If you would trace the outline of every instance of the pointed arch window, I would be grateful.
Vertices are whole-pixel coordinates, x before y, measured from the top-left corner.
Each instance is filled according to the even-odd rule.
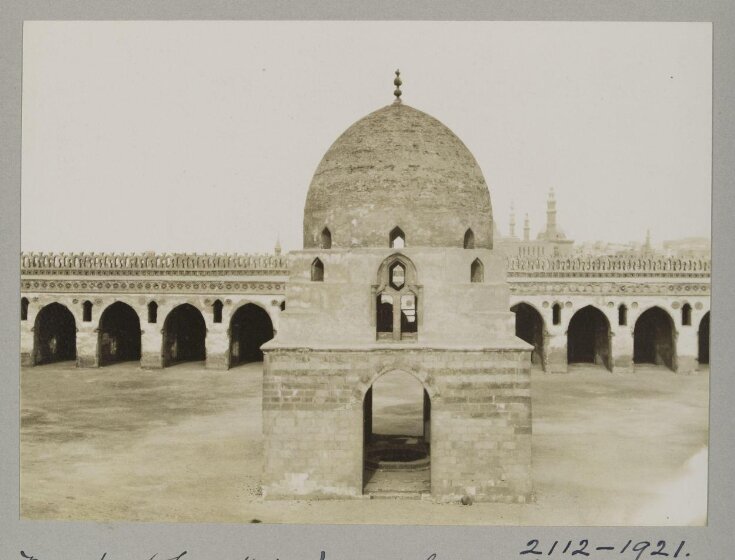
[[[28,314],[29,300],[25,297],[24,296],[21,300],[21,321],[26,321],[28,316]]]
[[[621,326],[627,326],[627,307],[625,304],[621,304],[618,308],[618,325]]]
[[[685,303],[682,307],[682,312],[681,310],[682,318],[682,326],[691,326],[691,304]]]
[[[472,262],[471,267],[471,283],[480,283],[484,282],[484,266],[480,259],[478,258]]]
[[[222,323],[222,315],[223,305],[222,301],[218,299],[212,304],[213,316],[213,323]]]
[[[84,322],[90,322],[92,319],[92,311],[93,305],[91,301],[88,300],[83,302],[82,306],[83,308],[83,316],[82,318]]]
[[[555,325],[559,325],[561,322],[561,306],[559,303],[555,303],[552,307],[552,323]]]
[[[471,228],[465,232],[463,245],[464,249],[475,249],[475,237],[473,232]]]
[[[325,227],[321,232],[320,241],[320,247],[323,249],[331,249],[332,245],[332,236],[329,228]]]
[[[147,309],[147,313],[148,317],[147,319],[148,323],[152,323],[153,324],[157,323],[157,319],[158,305],[154,300],[148,303]]]
[[[324,282],[324,265],[320,259],[316,258],[313,262],[311,268],[311,281],[318,282]]]
[[[280,309],[281,311],[285,311],[286,309],[286,304],[285,300],[283,301],[282,301],[280,305]]]
[[[417,277],[415,268],[409,259],[401,255],[394,255],[382,263],[378,272],[378,284],[374,285],[376,337],[382,341],[413,341],[417,340],[420,318],[420,308],[419,304],[421,288],[417,283]]]
[[[405,233],[401,229],[401,228],[396,226],[390,233],[389,240],[389,246],[392,248],[404,248],[406,245],[406,240]]]

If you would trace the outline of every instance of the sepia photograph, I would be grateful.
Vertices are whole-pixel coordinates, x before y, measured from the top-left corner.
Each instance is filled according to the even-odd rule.
[[[706,526],[708,509],[712,167],[712,25],[708,23],[575,22],[135,21],[26,21],[23,29],[20,346],[20,517],[25,520],[172,522],[205,523],[568,526]]]

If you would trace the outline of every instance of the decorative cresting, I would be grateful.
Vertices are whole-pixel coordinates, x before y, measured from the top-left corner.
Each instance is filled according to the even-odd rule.
[[[250,274],[288,274],[287,256],[275,254],[207,254],[185,253],[38,253],[21,253],[21,274],[114,275],[118,274],[133,275],[232,275],[244,273]]]
[[[96,276],[115,275],[188,275],[289,274],[287,255],[263,254],[119,253],[36,253],[20,253],[21,275],[92,275]],[[711,273],[711,260],[702,258],[607,256],[582,256],[565,258],[529,258],[513,257],[507,259],[508,275],[512,277],[560,277],[567,276],[592,277],[636,276],[702,278],[709,278]]]
[[[674,278],[669,278],[670,283],[648,282],[643,283],[627,282],[602,282],[592,278],[587,281],[582,276],[575,281],[565,282],[548,281],[538,282],[517,281],[509,280],[510,291],[513,296],[524,295],[582,294],[601,295],[641,295],[664,296],[688,294],[700,296],[709,296],[711,289],[710,283],[681,282]]]
[[[664,256],[652,257],[616,256],[579,256],[581,257],[525,258],[514,257],[507,260],[507,273],[509,277],[527,277],[542,276],[564,277],[568,276],[589,277],[663,277],[710,278],[711,260],[707,259],[668,257]]]
[[[332,237],[332,248],[386,247],[389,233],[398,223],[411,247],[462,247],[463,237],[469,227],[474,232],[476,249],[492,249],[492,212],[489,192],[479,165],[469,150],[451,130],[435,118],[403,103],[393,103],[366,116],[349,127],[332,145],[323,157],[312,179],[304,210],[304,248],[320,248],[322,231],[328,227]]]

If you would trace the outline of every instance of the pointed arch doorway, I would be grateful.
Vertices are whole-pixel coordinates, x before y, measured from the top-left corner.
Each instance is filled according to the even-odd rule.
[[[405,498],[418,498],[431,492],[430,448],[431,398],[421,382],[415,376],[403,371],[395,370],[386,373],[375,380],[365,394],[363,402],[363,461],[364,465],[363,492],[372,496],[387,496]]]

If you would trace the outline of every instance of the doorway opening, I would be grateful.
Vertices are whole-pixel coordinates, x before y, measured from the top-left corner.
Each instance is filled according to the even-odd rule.
[[[173,309],[165,319],[163,331],[163,348],[164,368],[182,362],[199,361],[204,361],[206,357],[205,345],[206,327],[202,314],[197,308],[190,304],[181,304]]]
[[[698,332],[698,361],[700,365],[709,365],[710,333],[710,312],[707,312],[701,319]]]
[[[400,371],[393,371],[383,375],[375,381],[365,394],[363,403],[364,465],[363,490],[365,494],[409,498],[420,498],[422,494],[430,494],[430,443],[431,403],[430,398],[423,386],[413,375]]]
[[[51,303],[42,308],[36,318],[34,326],[34,357],[33,364],[38,365],[67,361],[76,359],[76,325],[74,316],[68,308],[58,303]]]
[[[531,357],[532,365],[538,368],[545,369],[544,356],[544,333],[545,331],[543,319],[539,311],[527,303],[522,302],[511,307],[511,311],[515,313],[516,317],[515,322],[515,335],[534,346]]]
[[[662,365],[672,370],[676,371],[676,355],[674,337],[674,325],[671,316],[665,311],[658,307],[652,307],[641,314],[635,323],[634,332],[634,364],[649,364]]]
[[[100,318],[98,338],[99,366],[103,366],[121,362],[141,360],[141,334],[140,321],[137,313],[128,305],[122,302],[115,302],[106,308]]]
[[[273,324],[267,312],[256,304],[245,304],[237,309],[232,317],[230,325],[230,368],[245,363],[263,361],[263,354],[260,348],[264,343],[273,338]]]
[[[592,306],[586,306],[577,311],[571,318],[567,333],[567,356],[568,364],[592,364],[602,366],[611,371],[611,338],[609,321],[603,312]]]

